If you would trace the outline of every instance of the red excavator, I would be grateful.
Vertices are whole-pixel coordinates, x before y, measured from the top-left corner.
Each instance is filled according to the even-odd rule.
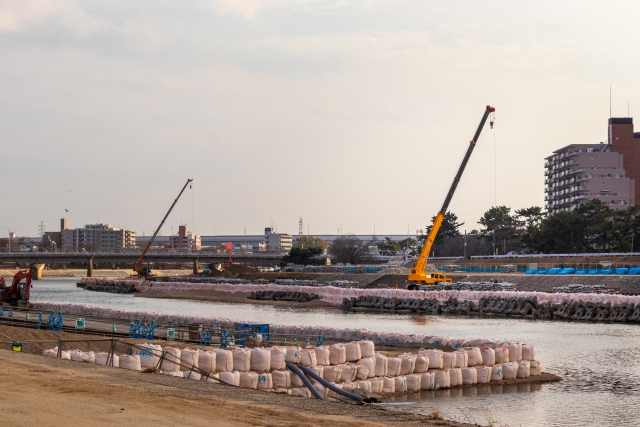
[[[32,277],[32,271],[30,270],[21,270],[16,273],[13,279],[11,286],[7,287],[4,278],[0,278],[0,303],[7,303],[16,307],[20,302],[26,305],[28,302],[30,293]],[[21,283],[22,279],[26,279],[24,283]]]

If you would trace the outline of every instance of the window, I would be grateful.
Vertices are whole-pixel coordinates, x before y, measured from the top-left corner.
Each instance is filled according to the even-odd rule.
[[[624,200],[619,200],[618,203],[620,205],[626,205],[626,201]]]
[[[601,190],[601,195],[604,196],[608,196],[609,194],[609,190]]]

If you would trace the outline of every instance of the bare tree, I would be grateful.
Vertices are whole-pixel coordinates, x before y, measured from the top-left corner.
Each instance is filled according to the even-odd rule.
[[[348,235],[350,234],[341,236],[334,240],[332,244],[328,247],[328,252],[334,257],[336,261],[344,263],[350,263],[354,265],[367,262],[371,257],[371,253],[372,251],[370,242],[364,242],[354,235]]]

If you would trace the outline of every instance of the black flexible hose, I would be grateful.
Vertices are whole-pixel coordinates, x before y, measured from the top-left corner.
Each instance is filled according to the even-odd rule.
[[[296,367],[300,369],[305,373],[313,378],[325,387],[339,394],[357,401],[362,403],[364,399],[362,396],[342,390],[324,379],[308,368],[300,365]]]
[[[305,385],[317,399],[321,400],[325,400],[324,399],[319,393],[312,385],[311,383],[297,366],[290,363],[286,363],[287,368],[289,369],[297,375],[298,375]]]

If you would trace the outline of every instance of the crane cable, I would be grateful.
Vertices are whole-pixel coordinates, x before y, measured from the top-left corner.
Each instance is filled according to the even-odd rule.
[[[495,119],[495,111],[491,113],[492,115],[490,122],[490,127],[493,131],[494,139],[494,206],[498,207],[497,206],[497,152],[496,135],[496,131],[494,127]]]

